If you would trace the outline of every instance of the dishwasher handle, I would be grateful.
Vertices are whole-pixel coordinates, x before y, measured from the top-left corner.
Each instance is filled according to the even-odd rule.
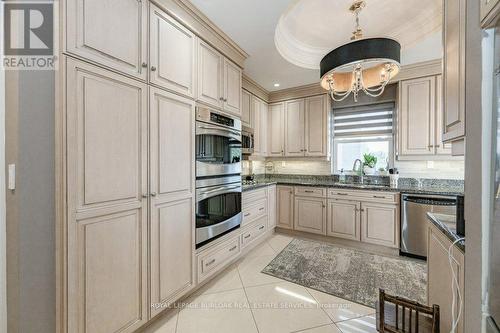
[[[407,196],[403,196],[403,201],[419,204],[438,206],[454,206],[458,203],[456,199],[448,198],[429,198],[421,197]]]

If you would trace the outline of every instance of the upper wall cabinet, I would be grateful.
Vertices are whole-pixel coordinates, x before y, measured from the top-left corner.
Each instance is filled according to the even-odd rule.
[[[96,63],[104,65],[128,75],[145,80],[147,76],[147,15],[147,2],[134,0],[109,0],[104,2],[100,0],[67,0],[66,28],[65,33],[66,51]]]
[[[297,156],[304,156],[304,116],[305,106],[304,99],[288,101],[285,104],[285,155],[290,157]]]
[[[203,41],[199,39],[198,56],[198,92],[197,94],[198,100],[209,105],[223,110],[234,115],[241,116],[241,88],[242,82],[241,75],[242,77],[241,69],[225,58],[217,51]]]
[[[253,119],[251,109],[251,100],[252,100],[251,96],[252,96],[248,91],[244,90],[242,90],[242,98],[241,117],[242,125],[249,127],[253,127]]]
[[[397,155],[400,160],[406,159],[433,158],[438,155],[445,155],[449,156],[451,152],[449,145],[442,142],[442,121],[441,105],[442,101],[441,86],[441,75],[402,81],[400,83],[399,113],[398,140],[398,151]]]
[[[267,148],[268,113],[268,104],[256,97],[252,95],[251,98],[251,114],[253,115],[254,129],[254,155],[259,156],[267,156]]]
[[[322,95],[306,98],[305,102],[305,156],[328,156],[328,113],[330,109],[328,105],[329,99]]]
[[[284,113],[285,103],[278,103],[276,104],[272,104],[269,106],[268,117],[268,156],[273,157],[279,157],[285,155],[284,148]]]
[[[150,6],[150,82],[156,85],[192,98],[194,98],[195,83],[196,47],[196,38],[194,34],[154,5]]]
[[[466,0],[445,0],[444,3],[443,41],[444,45],[443,70],[443,125],[442,129],[444,141],[453,141],[461,138],[465,136],[465,85],[466,81],[465,72],[466,29]]]

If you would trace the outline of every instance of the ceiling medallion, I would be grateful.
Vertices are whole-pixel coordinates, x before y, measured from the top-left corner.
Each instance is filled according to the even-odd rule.
[[[352,93],[355,103],[358,99],[359,92],[362,91],[367,95],[373,97],[377,97],[381,95],[389,81],[397,75],[400,69],[401,46],[397,41],[387,38],[369,38],[363,39],[363,32],[359,24],[359,14],[366,5],[365,1],[360,0],[353,3],[349,9],[355,15],[356,21],[356,25],[351,38],[352,42],[343,45],[335,49],[326,55],[320,62],[321,82],[321,86],[326,90],[328,90],[331,97],[334,101],[341,101],[345,99]]]

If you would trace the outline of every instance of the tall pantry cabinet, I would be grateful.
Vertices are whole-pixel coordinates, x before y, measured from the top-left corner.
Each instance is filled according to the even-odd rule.
[[[195,101],[205,102],[233,114],[239,114],[241,106],[241,69],[201,39],[161,8],[145,0],[65,0],[65,23],[61,29],[64,42],[61,64],[61,150],[63,211],[61,256],[63,263],[61,275],[64,287],[61,296],[62,330],[68,332],[133,332],[164,309],[164,305],[177,300],[195,287],[195,220],[195,152]],[[210,81],[210,72],[215,73],[215,82]]]

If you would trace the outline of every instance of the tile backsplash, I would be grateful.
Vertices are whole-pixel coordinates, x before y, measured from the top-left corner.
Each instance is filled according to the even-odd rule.
[[[243,174],[279,174],[302,175],[331,175],[331,161],[321,160],[308,160],[288,159],[286,160],[258,161],[243,161]],[[401,177],[416,178],[441,179],[464,179],[464,160],[452,160],[450,161],[395,161],[395,166],[399,171]]]

